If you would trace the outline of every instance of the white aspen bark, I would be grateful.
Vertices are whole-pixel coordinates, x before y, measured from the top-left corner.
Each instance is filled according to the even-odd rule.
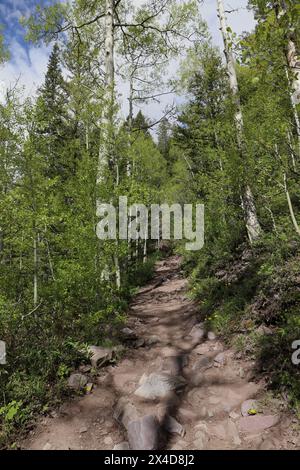
[[[33,288],[33,301],[34,307],[36,307],[38,303],[38,237],[37,233],[34,237],[33,244],[33,249],[34,265],[34,269]]]
[[[133,125],[133,92],[134,94],[133,85],[133,74],[131,74],[130,79],[130,91],[128,101],[129,99],[129,109],[128,126],[130,137],[131,138],[132,129]],[[132,170],[130,161],[128,159],[127,164],[127,177],[131,177]]]
[[[291,104],[294,116],[295,126],[298,142],[298,154],[300,159],[300,120],[297,109],[297,106],[300,102],[300,63],[296,57],[298,65],[297,73],[294,68],[294,63],[295,59],[292,58],[295,50],[295,46],[293,42],[289,40],[289,51],[287,54],[287,59],[289,67],[291,74],[287,73],[288,82],[290,83],[290,74],[295,78],[292,80],[292,88],[294,89],[294,93],[291,92],[290,95]]]
[[[110,137],[111,132],[114,101],[114,23],[114,12],[115,0],[106,0],[105,34],[105,79],[104,102],[104,107],[102,121],[102,132],[99,150],[97,180],[97,185],[104,181],[103,180],[104,172],[109,163],[111,156],[111,147],[112,143]]]
[[[287,132],[287,137],[290,148],[291,157],[292,161],[293,169],[296,170],[296,163],[294,154],[293,149],[292,136],[290,132]],[[299,141],[299,153],[300,151],[300,139]],[[299,154],[300,156],[300,153]]]
[[[85,131],[85,135],[86,147],[86,151],[89,152],[89,146],[90,148],[89,139],[89,126],[86,122]]]
[[[284,188],[287,199],[288,204],[291,218],[293,224],[296,232],[300,237],[300,228],[297,222],[293,208],[292,202],[290,196],[287,185],[287,177],[285,172],[284,175]]]
[[[236,108],[235,118],[235,122],[237,133],[237,137],[239,149],[242,159],[243,157],[243,149],[244,127],[242,110],[240,100],[235,59],[230,45],[227,21],[225,13],[223,0],[217,0],[218,13],[224,44],[224,51],[226,59],[230,87],[234,100]],[[261,233],[261,228],[258,219],[253,195],[250,187],[247,183],[243,190],[242,199],[242,206],[244,211],[247,231],[249,240],[251,244],[258,239]]]
[[[285,53],[288,66],[288,70],[286,72],[288,80],[293,90],[290,94],[290,99],[294,117],[295,125],[296,132],[298,141],[298,154],[300,159],[300,120],[299,115],[297,110],[297,106],[300,102],[300,61],[298,57],[296,45],[294,41],[290,38],[287,39],[286,53]],[[275,11],[278,22],[279,22],[281,17],[285,15],[287,11],[286,3],[282,1],[280,6],[275,6]]]
[[[278,235],[278,232],[276,223],[274,215],[272,209],[268,206],[270,205],[266,205],[266,209],[269,213],[271,218],[274,232]]]
[[[127,259],[128,263],[130,262],[132,257],[131,254],[131,240],[128,234],[127,247],[128,245],[128,250]],[[131,227],[131,219],[132,215],[131,210],[131,206],[129,209],[128,225],[129,229],[128,233],[130,233]]]
[[[149,222],[147,219],[147,222],[144,236],[144,240],[143,257],[143,263],[146,263],[147,259],[147,250],[148,236],[149,226]]]
[[[114,85],[115,77],[114,54],[115,47],[114,28],[115,0],[106,0],[105,31],[105,79],[104,102],[104,107],[102,121],[102,134],[99,149],[99,153],[97,175],[97,185],[104,182],[105,171],[111,163],[113,158],[113,148],[114,144],[112,135],[113,125],[114,101]],[[113,257],[116,275],[116,285],[118,289],[121,287],[121,274],[118,253],[118,240],[116,240],[116,251]],[[105,280],[109,278],[108,266],[103,271],[101,278]],[[116,185],[119,185],[119,173],[118,166],[116,166],[117,173],[116,176]]]
[[[117,289],[120,289],[121,287],[121,273],[119,259],[117,252],[114,256],[114,260],[116,273],[116,285]],[[118,240],[116,243],[116,249],[118,249]]]
[[[287,47],[287,59],[289,67],[293,77],[292,82],[293,89],[292,100],[293,104],[296,105],[300,104],[300,61],[297,54],[296,46],[295,42],[289,39]]]

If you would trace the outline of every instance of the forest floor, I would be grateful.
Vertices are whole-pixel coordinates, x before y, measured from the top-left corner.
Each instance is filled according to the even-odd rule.
[[[157,263],[154,279],[137,293],[132,302],[128,318],[128,326],[138,338],[133,347],[128,347],[118,363],[101,369],[91,393],[66,403],[50,416],[41,418],[29,435],[20,445],[21,449],[46,450],[71,449],[127,449],[129,441],[134,448],[190,449],[300,449],[298,420],[287,409],[280,400],[274,398],[266,389],[263,379],[255,374],[255,364],[252,360],[239,359],[233,349],[229,349],[211,332],[207,332],[199,316],[199,306],[187,297],[187,282],[182,275],[179,257],[173,256]]]

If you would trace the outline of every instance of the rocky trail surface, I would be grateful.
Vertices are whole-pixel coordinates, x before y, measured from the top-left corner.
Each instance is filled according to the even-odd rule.
[[[41,418],[26,440],[20,444],[21,448],[37,450],[82,449],[144,449],[148,450],[159,449],[193,450],[214,449],[300,449],[298,421],[282,409],[282,403],[270,398],[264,387],[264,382],[255,378],[253,362],[238,359],[234,351],[226,348],[212,332],[206,331],[199,317],[197,304],[186,297],[187,282],[180,271],[180,258],[175,256],[157,263],[154,279],[136,295],[130,309],[127,327],[123,330],[124,340],[128,345],[123,356],[114,364],[100,369],[94,386],[87,384],[88,394],[66,403],[50,416]],[[83,366],[80,373],[71,376],[71,386],[87,386]],[[95,348],[93,362],[99,364],[107,351]]]

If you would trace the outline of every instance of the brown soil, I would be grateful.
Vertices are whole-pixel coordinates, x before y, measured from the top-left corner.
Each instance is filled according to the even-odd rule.
[[[234,351],[226,348],[218,338],[197,340],[189,335],[194,325],[199,323],[197,304],[186,297],[187,282],[181,275],[179,257],[174,256],[157,264],[155,278],[135,296],[129,313],[128,326],[147,343],[143,347],[127,349],[125,355],[116,366],[110,366],[101,370],[92,393],[65,404],[50,417],[41,418],[36,427],[20,445],[24,449],[100,449],[112,449],[117,444],[127,440],[126,430],[113,417],[120,396],[128,398],[142,416],[153,414],[157,416],[162,428],[167,416],[173,417],[185,428],[181,435],[162,432],[161,447],[165,449],[290,449],[300,448],[298,422],[282,407],[282,403],[271,398],[265,390],[264,381],[253,378],[254,362],[237,359]],[[179,392],[171,394],[163,400],[143,400],[134,394],[142,375],[153,373],[167,372],[175,377],[183,377],[187,383]],[[246,399],[258,399],[257,416],[246,418],[242,426],[241,405]],[[264,421],[267,415],[276,423],[267,429],[257,429],[266,425]],[[224,353],[219,364],[213,360],[220,352]],[[258,418],[260,422],[257,428],[252,426]]]

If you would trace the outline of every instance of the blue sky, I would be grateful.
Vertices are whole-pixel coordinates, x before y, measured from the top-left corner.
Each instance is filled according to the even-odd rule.
[[[16,41],[26,50],[30,49],[30,45],[24,39],[24,30],[21,26],[19,21],[22,16],[28,17],[35,9],[37,5],[43,6],[47,6],[51,4],[55,3],[55,0],[0,0],[0,22],[4,27],[5,39],[7,44],[10,45]]]
[[[27,16],[34,11],[36,5],[46,6],[57,2],[57,0],[0,0],[0,21],[4,26],[5,40],[9,46],[11,57],[10,61],[0,69],[0,94],[3,89],[19,80],[19,85],[24,86],[24,94],[29,95],[33,94],[42,81],[47,67],[50,47],[42,46],[38,47],[24,41],[24,31],[18,22],[21,16]],[[239,9],[238,12],[228,15],[228,20],[233,30],[239,34],[245,31],[250,31],[254,26],[253,14],[246,9],[247,0],[224,0],[226,9]],[[203,4],[200,8],[201,16],[206,20],[214,42],[218,46],[222,47],[222,38],[219,30],[218,19],[216,13],[216,0],[204,0]],[[174,97],[166,97],[164,101],[161,105],[151,105],[146,111],[149,116],[157,118],[162,108],[174,99]],[[124,85],[123,96],[123,103],[126,103],[126,94],[127,87]],[[144,0],[135,0],[136,3],[142,3]]]

